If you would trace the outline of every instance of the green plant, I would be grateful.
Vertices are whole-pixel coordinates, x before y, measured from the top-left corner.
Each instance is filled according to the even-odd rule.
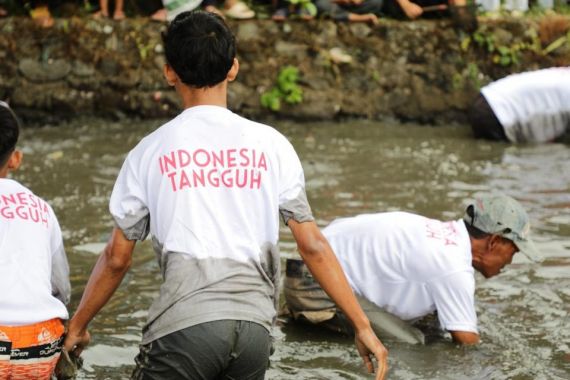
[[[285,66],[279,72],[276,85],[269,90],[269,91],[262,94],[260,99],[262,106],[273,111],[279,111],[281,108],[281,102],[283,101],[289,104],[297,104],[302,102],[303,98],[303,94],[302,90],[297,83],[299,79],[299,71],[296,67],[290,66]]]
[[[315,4],[310,0],[287,0],[288,2],[294,6],[296,6],[301,10],[306,11],[304,12],[310,16],[315,17],[317,14],[317,8]]]

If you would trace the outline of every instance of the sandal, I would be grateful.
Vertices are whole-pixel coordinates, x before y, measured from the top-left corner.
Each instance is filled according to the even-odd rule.
[[[224,10],[224,14],[228,17],[235,19],[250,19],[255,16],[255,12],[248,7],[245,3],[239,1],[229,8]]]

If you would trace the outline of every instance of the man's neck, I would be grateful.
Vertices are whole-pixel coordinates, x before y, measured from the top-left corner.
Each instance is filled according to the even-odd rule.
[[[202,105],[212,105],[227,108],[227,84],[225,81],[216,86],[198,89],[182,85],[176,85],[176,91],[182,99],[184,109]]]

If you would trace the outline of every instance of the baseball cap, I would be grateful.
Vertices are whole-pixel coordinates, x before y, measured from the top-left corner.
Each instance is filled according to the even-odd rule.
[[[528,215],[522,206],[514,199],[505,195],[489,195],[479,197],[469,204],[463,218],[466,223],[486,233],[499,235],[512,241],[522,253],[534,262],[540,262],[543,258],[539,253],[529,235],[530,231],[530,223]]]

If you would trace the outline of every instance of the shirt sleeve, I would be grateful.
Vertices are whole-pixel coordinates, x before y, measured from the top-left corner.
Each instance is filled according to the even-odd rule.
[[[428,284],[434,300],[440,322],[443,328],[448,331],[460,331],[478,333],[477,326],[477,319],[474,300],[475,285],[475,281],[472,273],[466,272],[458,272],[438,279]]]
[[[305,182],[303,169],[300,161],[294,149],[290,143],[285,140],[280,158],[279,210],[285,224],[291,219],[300,222],[306,222],[314,220],[310,206],[308,202],[305,190]]]
[[[137,178],[137,176],[130,163],[131,157],[130,153],[120,171],[112,192],[109,209],[113,217],[118,228],[122,230],[128,240],[144,240],[149,233],[150,223],[150,216],[146,200],[145,192]]]
[[[66,305],[69,303],[71,294],[71,287],[69,277],[69,267],[63,244],[63,240],[60,227],[56,217],[52,217],[51,247],[52,257],[51,279],[52,295],[60,300]]]

